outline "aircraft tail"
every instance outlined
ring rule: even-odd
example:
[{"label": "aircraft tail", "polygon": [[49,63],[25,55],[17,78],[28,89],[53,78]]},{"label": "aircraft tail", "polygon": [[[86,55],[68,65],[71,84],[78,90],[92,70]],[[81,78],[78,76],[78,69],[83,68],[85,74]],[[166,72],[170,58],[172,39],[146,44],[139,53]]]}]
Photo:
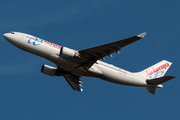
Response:
[{"label": "aircraft tail", "polygon": [[163,77],[167,71],[170,67],[172,63],[165,60],[163,60],[158,63],[140,72],[141,75],[146,76],[147,79],[153,79],[161,77]]},{"label": "aircraft tail", "polygon": [[160,88],[164,87],[161,84],[165,82],[174,78],[176,77],[172,76],[167,76],[163,77],[167,71],[170,67],[172,63],[165,60],[162,60],[162,61],[144,70],[140,72],[141,75],[147,78],[146,81],[148,85],[147,87],[146,87],[149,92],[153,94],[155,94],[155,91],[157,87]]}]

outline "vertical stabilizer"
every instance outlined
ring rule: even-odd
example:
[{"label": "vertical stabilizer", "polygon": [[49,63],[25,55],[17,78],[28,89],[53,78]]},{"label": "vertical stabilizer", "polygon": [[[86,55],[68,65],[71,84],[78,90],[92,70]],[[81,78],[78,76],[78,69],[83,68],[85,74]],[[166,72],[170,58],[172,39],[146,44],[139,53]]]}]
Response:
[{"label": "vertical stabilizer", "polygon": [[172,63],[165,60],[162,60],[162,61],[144,70],[140,72],[141,75],[146,76],[147,79],[153,79],[161,77],[163,77],[167,71],[170,67]]},{"label": "vertical stabilizer", "polygon": [[147,87],[146,87],[148,91],[152,94],[155,94],[156,88],[156,86],[149,86]]}]

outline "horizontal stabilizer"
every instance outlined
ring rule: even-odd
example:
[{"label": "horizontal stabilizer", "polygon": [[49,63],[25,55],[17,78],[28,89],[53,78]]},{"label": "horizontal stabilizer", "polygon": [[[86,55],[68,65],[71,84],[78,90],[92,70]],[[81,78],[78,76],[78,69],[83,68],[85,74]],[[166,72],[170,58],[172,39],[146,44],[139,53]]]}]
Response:
[{"label": "horizontal stabilizer", "polygon": [[167,76],[163,77],[153,79],[147,80],[145,81],[148,83],[146,84],[151,85],[146,87],[149,92],[153,94],[155,94],[156,88],[158,87],[162,88],[164,86],[160,85],[165,82],[174,78],[176,77],[173,76]]},{"label": "horizontal stabilizer", "polygon": [[158,85],[163,83],[176,77],[172,76],[166,76],[164,77],[163,77],[152,79],[145,81],[148,83],[146,84],[154,85]]}]

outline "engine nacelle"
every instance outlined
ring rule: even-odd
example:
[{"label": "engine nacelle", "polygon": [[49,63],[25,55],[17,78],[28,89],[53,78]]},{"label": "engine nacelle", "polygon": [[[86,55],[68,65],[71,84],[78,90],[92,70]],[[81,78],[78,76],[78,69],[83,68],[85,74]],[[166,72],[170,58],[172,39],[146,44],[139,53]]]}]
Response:
[{"label": "engine nacelle", "polygon": [[65,47],[62,47],[60,52],[60,56],[64,58],[80,58],[79,52],[75,50]]},{"label": "engine nacelle", "polygon": [[60,71],[56,68],[48,65],[43,65],[41,69],[41,72],[47,75],[54,76],[60,76],[61,75]]}]

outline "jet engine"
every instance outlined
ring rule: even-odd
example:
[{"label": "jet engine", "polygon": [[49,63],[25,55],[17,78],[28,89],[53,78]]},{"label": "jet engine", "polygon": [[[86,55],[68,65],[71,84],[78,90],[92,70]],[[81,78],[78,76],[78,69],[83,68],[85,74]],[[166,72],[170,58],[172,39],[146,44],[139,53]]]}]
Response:
[{"label": "jet engine", "polygon": [[48,65],[43,65],[41,69],[41,72],[47,75],[54,76],[60,76],[61,75],[60,71],[56,68]]},{"label": "jet engine", "polygon": [[65,47],[62,47],[60,52],[60,56],[64,58],[80,58],[79,52],[75,50]]}]

